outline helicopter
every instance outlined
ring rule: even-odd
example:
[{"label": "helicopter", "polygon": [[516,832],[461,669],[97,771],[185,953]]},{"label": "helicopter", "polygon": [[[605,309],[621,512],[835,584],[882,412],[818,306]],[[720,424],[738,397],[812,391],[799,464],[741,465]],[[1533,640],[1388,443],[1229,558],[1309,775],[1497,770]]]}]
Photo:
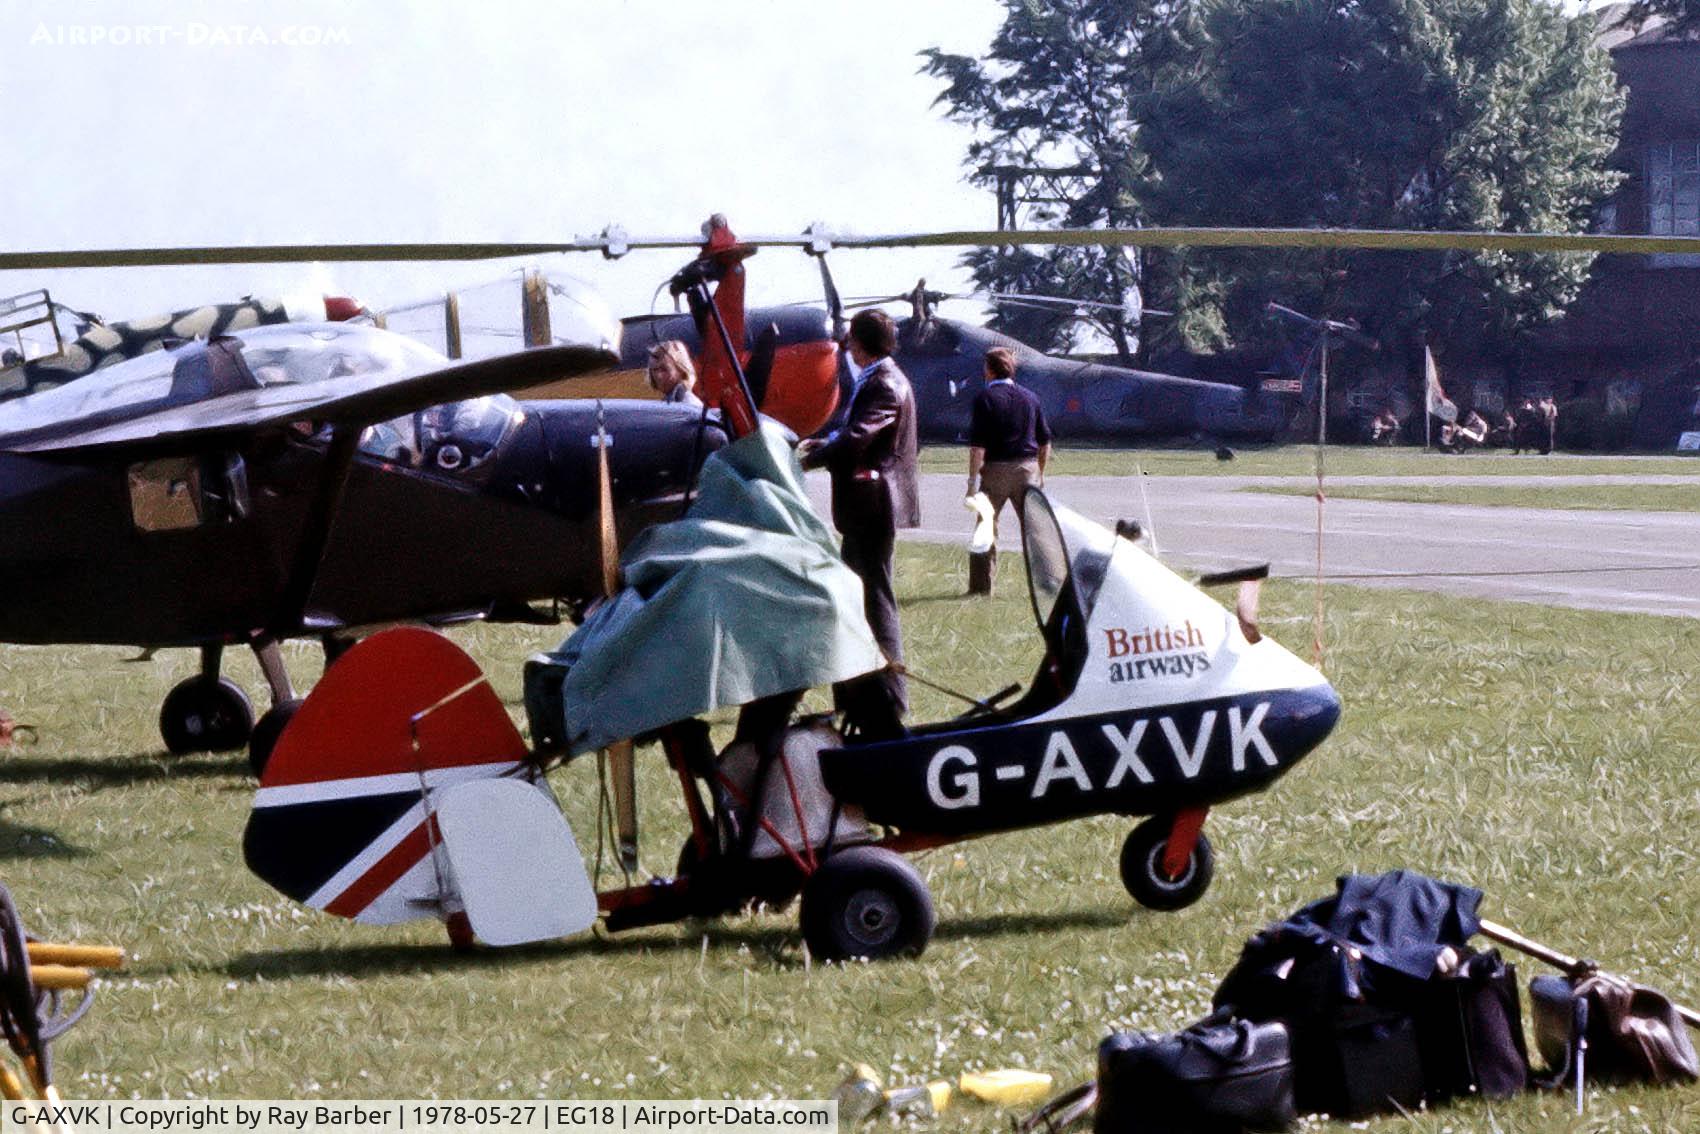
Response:
[{"label": "helicopter", "polygon": [[[976,298],[928,289],[924,280],[910,293],[841,300],[822,259],[824,303],[799,302],[752,308],[747,323],[775,335],[780,353],[800,355],[814,345],[842,336],[845,312],[853,307],[907,302],[911,313],[898,321],[898,360],[916,393],[918,430],[924,440],[954,444],[966,439],[973,400],[984,387],[983,362],[986,351],[1001,346],[1017,355],[1019,381],[1038,395],[1053,429],[1068,439],[1146,441],[1204,436],[1217,439],[1272,440],[1290,423],[1298,400],[1253,387],[1049,355],[991,328],[937,314],[941,300]],[[695,351],[701,342],[690,316],[661,314],[626,318],[622,347],[622,369],[640,371],[649,345],[668,339],[680,339]],[[988,303],[1079,307],[1083,301],[1048,296],[986,295]],[[802,435],[809,435],[829,421],[794,417],[786,420]],[[811,372],[812,406],[820,406],[824,369]],[[849,374],[837,373],[841,405]]]}]

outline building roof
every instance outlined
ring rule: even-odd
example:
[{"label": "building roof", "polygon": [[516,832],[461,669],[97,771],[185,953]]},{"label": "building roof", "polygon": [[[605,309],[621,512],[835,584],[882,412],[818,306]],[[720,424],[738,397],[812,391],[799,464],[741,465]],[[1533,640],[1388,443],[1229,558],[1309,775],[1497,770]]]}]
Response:
[{"label": "building roof", "polygon": [[1591,10],[1597,21],[1597,42],[1610,52],[1685,42],[1700,42],[1700,28],[1691,29],[1684,33],[1673,33],[1667,29],[1669,22],[1664,16],[1652,15],[1639,25],[1625,21],[1632,7],[1630,3],[1621,0]]}]

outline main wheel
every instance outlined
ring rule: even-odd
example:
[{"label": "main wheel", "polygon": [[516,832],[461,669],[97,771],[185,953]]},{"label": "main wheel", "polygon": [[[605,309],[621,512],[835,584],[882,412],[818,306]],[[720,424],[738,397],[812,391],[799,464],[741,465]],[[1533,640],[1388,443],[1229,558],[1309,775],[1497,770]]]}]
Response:
[{"label": "main wheel", "polygon": [[1207,889],[1213,877],[1214,859],[1212,845],[1202,833],[1197,836],[1193,850],[1179,876],[1170,879],[1162,867],[1168,844],[1170,822],[1163,819],[1150,819],[1138,825],[1126,838],[1120,856],[1120,871],[1123,883],[1130,895],[1143,906],[1154,910],[1169,911],[1181,909],[1198,900]]},{"label": "main wheel", "polygon": [[223,752],[241,749],[251,737],[254,724],[252,705],[244,691],[228,678],[209,679],[203,675],[183,680],[169,692],[162,705],[160,716],[160,731],[168,752],[178,755],[200,752]]},{"label": "main wheel", "polygon": [[904,857],[884,848],[861,846],[844,850],[830,856],[803,885],[799,919],[804,939],[814,957],[825,961],[919,955],[925,949],[937,921],[930,893],[917,870]]},{"label": "main wheel", "polygon": [[249,741],[249,759],[251,768],[256,779],[262,778],[269,760],[282,733],[304,702],[300,699],[290,699],[278,703],[264,713],[255,726]]}]

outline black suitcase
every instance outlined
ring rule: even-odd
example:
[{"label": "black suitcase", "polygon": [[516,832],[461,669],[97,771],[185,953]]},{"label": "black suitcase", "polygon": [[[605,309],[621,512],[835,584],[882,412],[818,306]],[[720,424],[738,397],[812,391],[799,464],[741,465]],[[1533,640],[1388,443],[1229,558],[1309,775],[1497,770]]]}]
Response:
[{"label": "black suitcase", "polygon": [[[1286,1023],[1295,1069],[1295,1102],[1300,1113],[1324,1113],[1339,1118],[1355,1118],[1419,1106],[1425,1092],[1416,1024],[1402,996],[1366,995],[1358,951],[1339,941],[1276,931],[1257,934],[1215,995],[1218,1009],[1230,1009],[1242,1018]],[[1399,986],[1401,978],[1383,973],[1383,985]]]},{"label": "black suitcase", "polygon": [[1170,1036],[1118,1031],[1104,1040],[1099,1047],[1098,1100],[1093,1130],[1099,1134],[1239,1134],[1246,1131],[1284,1131],[1294,1122],[1293,1065],[1287,1030],[1281,1023],[1253,1023],[1217,1014],[1182,1032]]},{"label": "black suitcase", "polygon": [[1527,1089],[1530,1070],[1515,966],[1506,963],[1495,949],[1467,955],[1454,972],[1423,982],[1417,991],[1416,1012],[1426,1094],[1431,1103],[1472,1094],[1492,1099],[1505,1099]]}]

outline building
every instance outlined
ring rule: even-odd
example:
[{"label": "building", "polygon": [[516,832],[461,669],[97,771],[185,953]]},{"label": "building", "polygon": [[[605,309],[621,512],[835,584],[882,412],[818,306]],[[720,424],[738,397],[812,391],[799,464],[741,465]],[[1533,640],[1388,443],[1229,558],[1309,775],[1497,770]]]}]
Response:
[{"label": "building", "polygon": [[[1514,374],[1506,376],[1503,396],[1552,395],[1568,408],[1568,443],[1578,447],[1671,449],[1681,433],[1700,426],[1700,255],[1601,255],[1581,296],[1560,321],[1536,336]],[[1672,36],[1655,20],[1638,30],[1620,25],[1626,5],[1618,4],[1598,10],[1601,44],[1608,48],[1628,96],[1615,164],[1629,176],[1596,216],[1597,231],[1700,237],[1700,35]]]}]

